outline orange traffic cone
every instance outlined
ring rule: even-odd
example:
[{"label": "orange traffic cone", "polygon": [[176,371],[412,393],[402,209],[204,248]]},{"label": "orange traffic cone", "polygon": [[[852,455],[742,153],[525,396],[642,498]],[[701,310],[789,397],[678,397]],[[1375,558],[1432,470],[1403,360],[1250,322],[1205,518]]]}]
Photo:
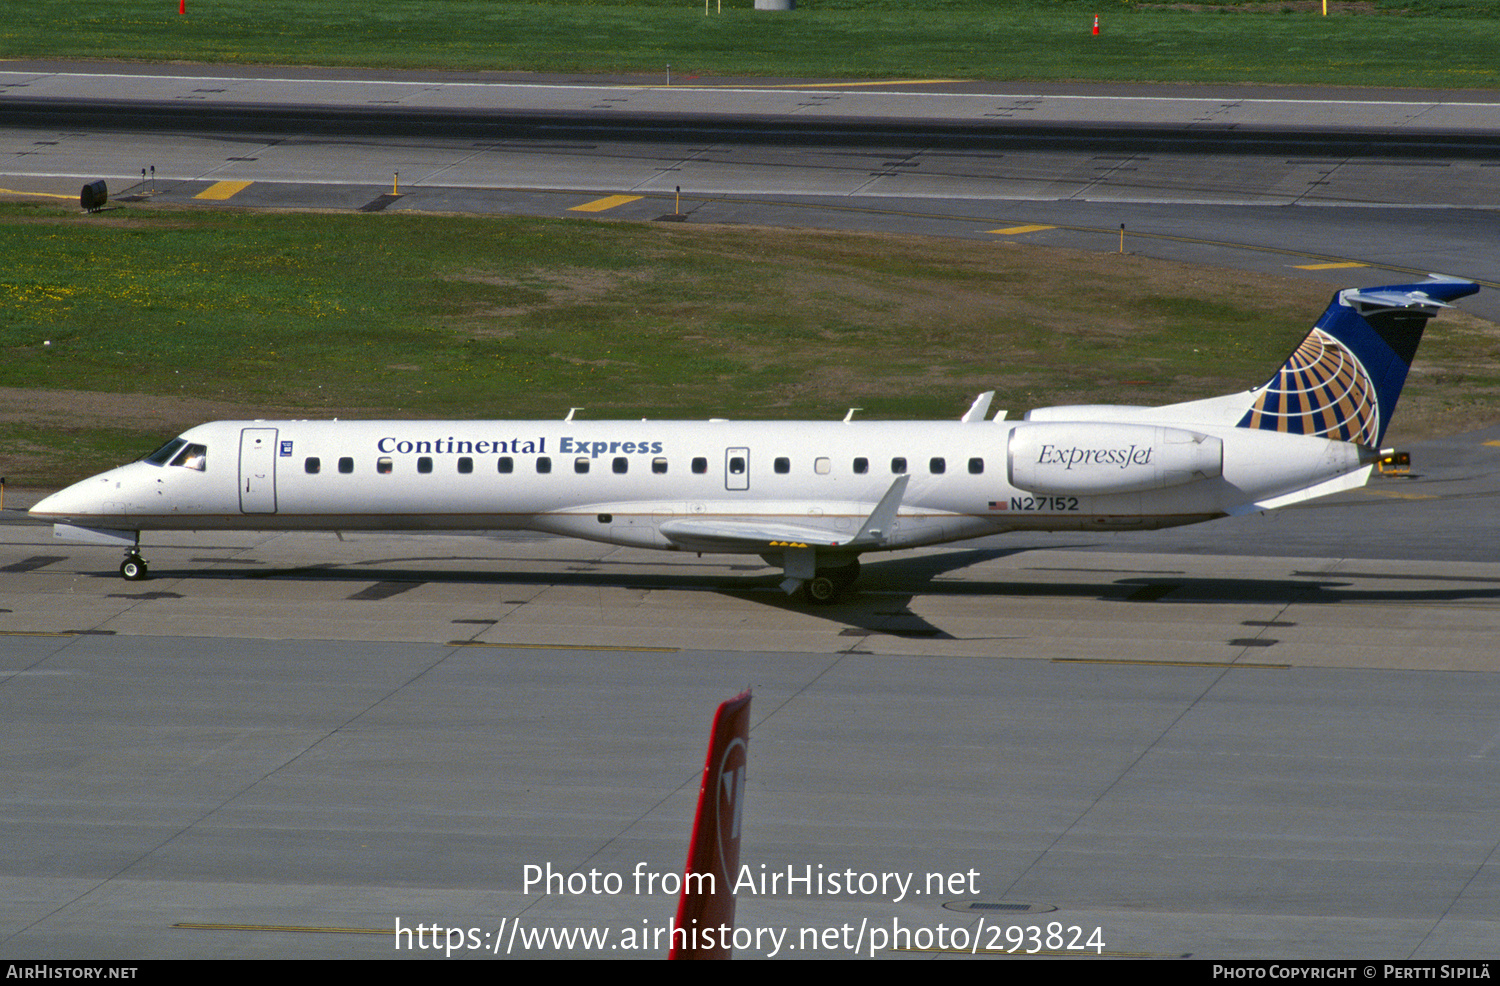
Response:
[{"label": "orange traffic cone", "polygon": [[1095,37],[1100,35],[1100,28],[1099,15],[1095,13],[1093,22],[1092,33]]}]

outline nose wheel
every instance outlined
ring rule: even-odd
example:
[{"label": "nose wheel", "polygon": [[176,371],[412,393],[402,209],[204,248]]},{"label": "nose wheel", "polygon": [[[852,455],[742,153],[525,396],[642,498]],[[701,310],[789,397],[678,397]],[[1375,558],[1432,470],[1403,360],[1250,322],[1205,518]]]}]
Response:
[{"label": "nose wheel", "polygon": [[122,562],[119,569],[121,577],[128,581],[140,581],[146,579],[148,575],[148,565],[137,552],[129,552]]}]

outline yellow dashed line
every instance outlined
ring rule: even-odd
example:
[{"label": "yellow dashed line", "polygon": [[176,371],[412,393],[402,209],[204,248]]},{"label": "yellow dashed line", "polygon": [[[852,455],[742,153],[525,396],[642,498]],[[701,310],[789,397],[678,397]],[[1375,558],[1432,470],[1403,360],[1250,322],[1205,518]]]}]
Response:
[{"label": "yellow dashed line", "polygon": [[77,201],[80,197],[79,195],[70,195],[51,193],[22,191],[7,189],[0,189],[0,194],[25,196],[46,197]]},{"label": "yellow dashed line", "polygon": [[1058,228],[1050,225],[1023,225],[991,230],[987,232],[1002,235],[1014,235],[1041,231]]},{"label": "yellow dashed line", "polygon": [[254,183],[249,181],[219,181],[198,194],[193,198],[208,200],[226,200]]},{"label": "yellow dashed line", "polygon": [[1437,494],[1422,494],[1370,489],[1366,488],[1358,491],[1368,495],[1410,500],[1421,500],[1438,498]]},{"label": "yellow dashed line", "polygon": [[640,200],[644,196],[632,195],[613,195],[569,208],[567,211],[594,212],[601,212],[632,202]]},{"label": "yellow dashed line", "polygon": [[1327,270],[1368,267],[1366,263],[1352,262],[1337,262],[1335,263],[1326,263],[1303,265],[1294,265],[1297,269],[1312,270]]}]

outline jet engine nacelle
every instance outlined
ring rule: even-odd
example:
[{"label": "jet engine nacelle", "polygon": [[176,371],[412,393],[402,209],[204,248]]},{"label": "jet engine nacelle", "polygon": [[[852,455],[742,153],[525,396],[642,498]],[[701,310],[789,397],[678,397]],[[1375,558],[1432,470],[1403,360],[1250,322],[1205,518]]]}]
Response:
[{"label": "jet engine nacelle", "polygon": [[1220,439],[1183,429],[1139,424],[1060,422],[1016,425],[1008,442],[1008,481],[1015,488],[1042,495],[1102,495],[1157,490],[1220,476],[1223,468],[1223,444]]}]

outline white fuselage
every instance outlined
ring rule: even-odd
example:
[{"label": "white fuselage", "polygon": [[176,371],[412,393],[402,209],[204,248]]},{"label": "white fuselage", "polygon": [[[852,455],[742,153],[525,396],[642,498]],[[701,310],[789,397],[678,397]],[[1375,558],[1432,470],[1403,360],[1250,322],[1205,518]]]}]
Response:
[{"label": "white fuselage", "polygon": [[525,529],[635,546],[747,552],[747,545],[694,543],[692,522],[787,525],[847,542],[900,475],[909,476],[895,524],[861,552],[943,542],[1015,530],[1125,530],[1167,527],[1276,506],[1362,484],[1369,471],[1356,444],[1188,421],[970,422],[510,421],[225,421],[198,426],[182,434],[183,451],[129,464],[71,486],[38,504],[32,515],[71,527],[113,531],[180,529],[299,530]]}]

